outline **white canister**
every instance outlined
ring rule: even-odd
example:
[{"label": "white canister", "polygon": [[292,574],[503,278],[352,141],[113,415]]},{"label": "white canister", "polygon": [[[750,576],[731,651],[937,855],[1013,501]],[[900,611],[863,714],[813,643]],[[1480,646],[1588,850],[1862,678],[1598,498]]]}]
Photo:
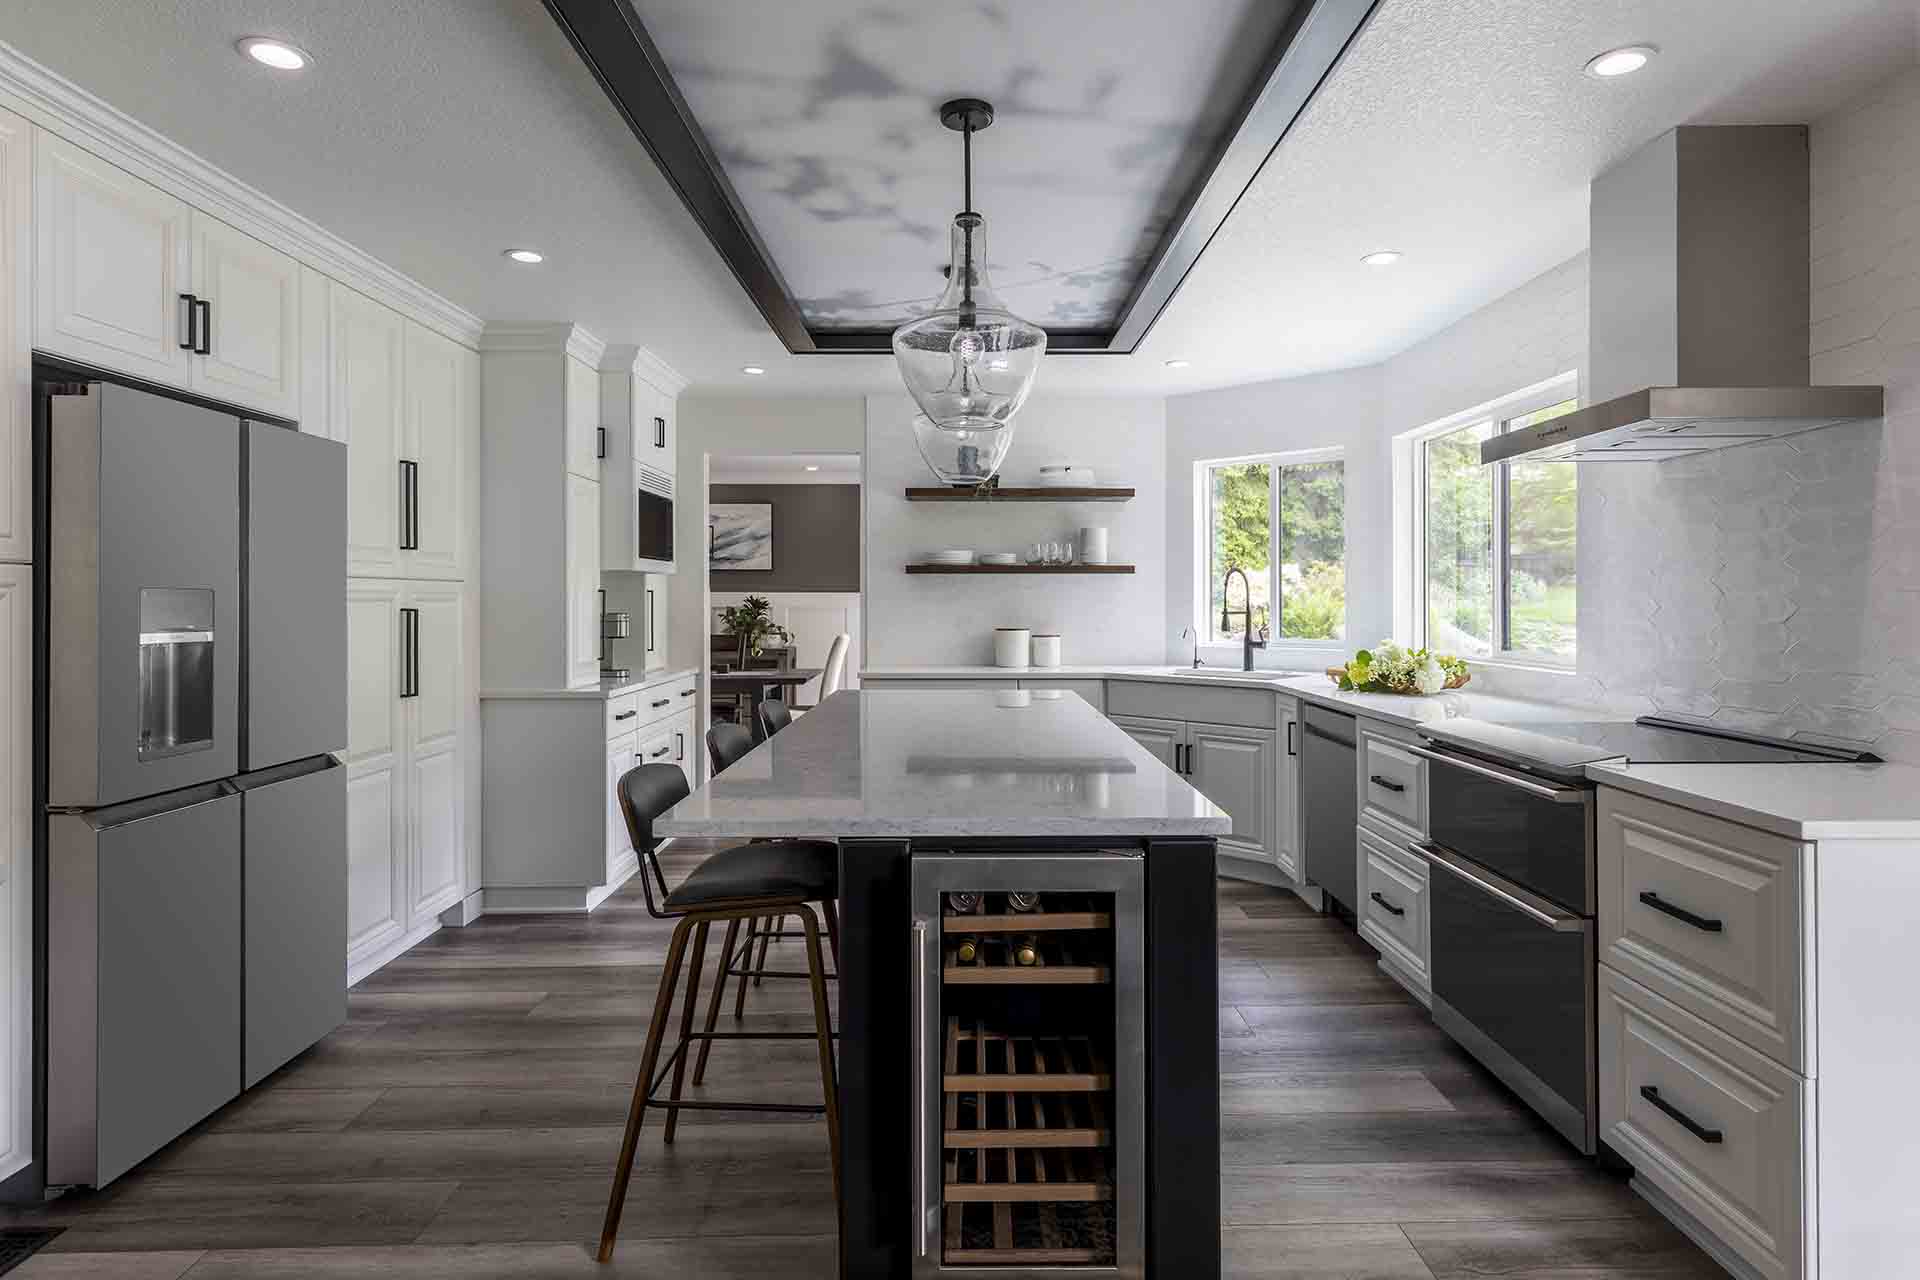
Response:
[{"label": "white canister", "polygon": [[996,628],[994,638],[995,666],[1005,668],[1025,668],[1030,665],[1032,636],[1029,627]]},{"label": "white canister", "polygon": [[1055,668],[1060,666],[1062,653],[1061,638],[1058,634],[1037,634],[1032,637],[1031,650],[1032,666],[1039,668]]},{"label": "white canister", "polygon": [[1078,544],[1079,558],[1082,563],[1099,565],[1107,563],[1109,551],[1108,544],[1108,529],[1104,527],[1080,527]]}]

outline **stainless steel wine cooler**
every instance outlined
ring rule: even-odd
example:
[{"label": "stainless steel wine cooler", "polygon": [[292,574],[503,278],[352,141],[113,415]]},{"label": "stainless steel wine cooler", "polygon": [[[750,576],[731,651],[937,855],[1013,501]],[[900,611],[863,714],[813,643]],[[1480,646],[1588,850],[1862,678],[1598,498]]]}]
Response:
[{"label": "stainless steel wine cooler", "polygon": [[912,871],[913,1272],[916,1277],[1006,1277],[1071,1272],[1132,1277],[1145,1275],[1146,1131],[1145,861],[1138,849],[915,856]]}]

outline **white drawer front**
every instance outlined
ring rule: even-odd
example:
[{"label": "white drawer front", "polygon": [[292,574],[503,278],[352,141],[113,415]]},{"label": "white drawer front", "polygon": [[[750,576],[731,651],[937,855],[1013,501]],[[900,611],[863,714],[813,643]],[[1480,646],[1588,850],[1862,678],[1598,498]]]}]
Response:
[{"label": "white drawer front", "polygon": [[1797,1280],[1806,1273],[1804,1171],[1811,1154],[1811,1102],[1808,1082],[1604,965],[1600,967],[1599,1064],[1601,1138],[1632,1163],[1637,1173],[1668,1194],[1764,1277]]},{"label": "white drawer front", "polygon": [[1816,1075],[1803,1007],[1807,958],[1803,953],[1806,861],[1800,844],[1614,789],[1602,789],[1598,821],[1599,925],[1603,958],[1618,969],[1788,1067]]},{"label": "white drawer front", "polygon": [[606,735],[609,739],[635,730],[640,722],[638,703],[639,695],[630,693],[606,700]]},{"label": "white drawer front", "polygon": [[1359,785],[1362,815],[1387,824],[1388,829],[1400,829],[1423,839],[1426,833],[1426,762],[1392,741],[1363,730],[1361,734]]},{"label": "white drawer front", "polygon": [[660,721],[680,714],[695,703],[695,677],[689,676],[641,690],[634,695],[638,713],[637,724],[643,729]]},{"label": "white drawer front", "polygon": [[1409,979],[1422,994],[1429,989],[1429,943],[1428,870],[1421,861],[1392,847],[1364,828],[1359,830],[1359,931],[1405,979]]}]

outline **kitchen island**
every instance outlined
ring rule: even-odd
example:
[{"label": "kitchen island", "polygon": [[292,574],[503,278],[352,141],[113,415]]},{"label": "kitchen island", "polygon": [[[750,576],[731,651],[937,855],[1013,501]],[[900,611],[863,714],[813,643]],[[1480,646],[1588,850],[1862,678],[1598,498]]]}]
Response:
[{"label": "kitchen island", "polygon": [[1218,1276],[1220,1261],[1215,838],[1230,831],[1229,816],[1075,694],[1049,691],[886,691],[836,694],[656,820],[658,835],[699,837],[806,836],[839,840],[841,909],[839,1067],[842,1165],[842,1275],[880,1277],[979,1267],[1001,1277],[1061,1267],[1116,1268],[1121,1275]]}]

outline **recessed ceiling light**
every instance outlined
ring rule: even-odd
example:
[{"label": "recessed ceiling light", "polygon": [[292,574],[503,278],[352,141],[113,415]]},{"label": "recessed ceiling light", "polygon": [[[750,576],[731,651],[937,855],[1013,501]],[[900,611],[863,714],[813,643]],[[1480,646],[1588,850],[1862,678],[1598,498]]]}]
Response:
[{"label": "recessed ceiling light", "polygon": [[1006,371],[1010,366],[1010,362],[1005,359],[996,359],[989,362],[988,367],[990,371]]},{"label": "recessed ceiling light", "polygon": [[1587,62],[1585,69],[1588,74],[1597,78],[1613,78],[1633,73],[1643,68],[1658,51],[1656,47],[1649,45],[1636,45],[1618,48],[1601,53]]},{"label": "recessed ceiling light", "polygon": [[764,375],[766,371],[764,367],[753,365],[742,366],[741,372],[745,374],[755,376],[759,376]]},{"label": "recessed ceiling light", "polygon": [[1166,368],[1178,370],[1190,367],[1191,361],[1184,359],[1170,359],[1163,362]]},{"label": "recessed ceiling light", "polygon": [[1398,262],[1402,256],[1401,252],[1396,250],[1380,250],[1363,255],[1361,261],[1364,265],[1379,267],[1392,265]]},{"label": "recessed ceiling light", "polygon": [[273,69],[283,71],[296,71],[305,67],[311,60],[308,54],[291,44],[265,37],[254,36],[241,39],[236,46],[240,51],[253,60]]},{"label": "recessed ceiling light", "polygon": [[818,472],[821,467],[817,464],[807,464],[804,469],[808,472]]},{"label": "recessed ceiling light", "polygon": [[526,264],[537,264],[543,262],[544,256],[541,252],[531,249],[519,248],[505,251],[505,256],[516,262]]}]

